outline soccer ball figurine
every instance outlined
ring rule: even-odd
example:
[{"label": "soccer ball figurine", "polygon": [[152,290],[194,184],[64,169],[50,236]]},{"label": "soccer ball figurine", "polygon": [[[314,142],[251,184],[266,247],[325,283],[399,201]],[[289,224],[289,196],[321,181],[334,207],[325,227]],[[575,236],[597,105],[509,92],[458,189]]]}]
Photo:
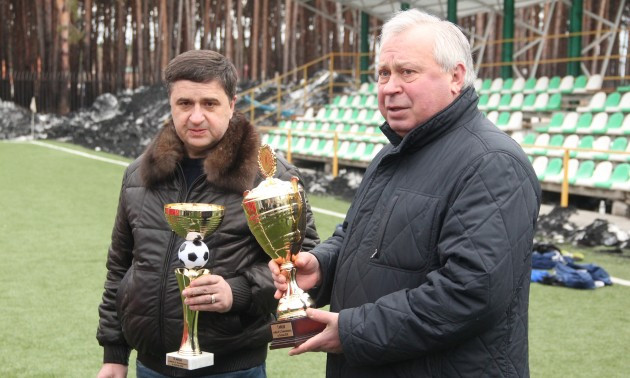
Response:
[{"label": "soccer ball figurine", "polygon": [[209,250],[206,244],[201,241],[201,238],[196,238],[194,241],[186,240],[180,247],[178,254],[179,259],[184,265],[188,269],[194,269],[201,268],[206,265],[209,259]]}]

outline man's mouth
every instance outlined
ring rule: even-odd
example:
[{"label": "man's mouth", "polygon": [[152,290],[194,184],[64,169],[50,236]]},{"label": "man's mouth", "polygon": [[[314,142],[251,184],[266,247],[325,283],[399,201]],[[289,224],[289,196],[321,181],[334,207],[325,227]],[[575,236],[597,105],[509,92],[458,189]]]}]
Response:
[{"label": "man's mouth", "polygon": [[205,133],[206,129],[188,129],[189,132],[193,135],[200,135],[204,133]]}]

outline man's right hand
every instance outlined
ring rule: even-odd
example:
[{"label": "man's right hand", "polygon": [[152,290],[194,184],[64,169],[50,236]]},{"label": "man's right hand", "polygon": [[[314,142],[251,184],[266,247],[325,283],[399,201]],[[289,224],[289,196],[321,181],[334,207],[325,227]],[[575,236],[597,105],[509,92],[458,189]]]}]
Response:
[{"label": "man's right hand", "polygon": [[102,367],[97,376],[97,378],[126,378],[128,370],[128,366],[126,365],[110,363],[105,363]]},{"label": "man's right hand", "polygon": [[[306,252],[299,252],[295,257],[293,263],[297,271],[296,276],[297,284],[301,289],[306,291],[320,284],[321,278],[319,263],[317,259],[313,254]],[[275,260],[271,260],[268,265],[271,271],[275,286],[277,290],[274,296],[276,299],[280,299],[288,287],[288,278],[281,271],[280,266]]]}]

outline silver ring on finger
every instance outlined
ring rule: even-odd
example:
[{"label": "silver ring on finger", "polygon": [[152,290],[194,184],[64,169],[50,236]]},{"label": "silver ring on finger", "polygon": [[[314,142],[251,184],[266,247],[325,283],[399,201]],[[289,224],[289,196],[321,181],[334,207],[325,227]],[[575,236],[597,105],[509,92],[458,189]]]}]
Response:
[{"label": "silver ring on finger", "polygon": [[211,304],[215,304],[216,301],[215,294],[211,294]]}]

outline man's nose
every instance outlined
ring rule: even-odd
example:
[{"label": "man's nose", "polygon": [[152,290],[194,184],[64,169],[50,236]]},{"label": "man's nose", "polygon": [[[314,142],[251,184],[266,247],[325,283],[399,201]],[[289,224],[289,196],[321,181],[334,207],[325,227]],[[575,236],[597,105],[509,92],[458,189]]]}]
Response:
[{"label": "man's nose", "polygon": [[382,93],[388,95],[397,93],[401,91],[400,80],[401,80],[399,76],[395,74],[391,74],[388,81],[384,84],[381,88]]},{"label": "man's nose", "polygon": [[190,122],[196,125],[200,124],[203,122],[204,118],[199,105],[195,105],[191,114],[189,118]]}]

